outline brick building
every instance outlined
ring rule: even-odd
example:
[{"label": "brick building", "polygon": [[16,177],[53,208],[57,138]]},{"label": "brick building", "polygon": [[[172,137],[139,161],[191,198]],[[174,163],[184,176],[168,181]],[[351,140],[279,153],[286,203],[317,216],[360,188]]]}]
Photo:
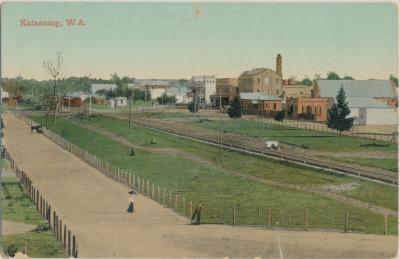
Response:
[{"label": "brick building", "polygon": [[238,78],[217,78],[216,81],[216,91],[215,95],[211,95],[211,102],[212,102],[214,106],[219,107],[220,105],[219,103],[221,98],[222,106],[229,105],[239,93],[238,88]]},{"label": "brick building", "polygon": [[268,68],[255,68],[249,71],[245,71],[239,76],[238,85],[240,93],[260,93],[273,96],[280,96],[282,93],[282,58],[279,53],[276,59],[276,71]]},{"label": "brick building", "polygon": [[278,112],[283,110],[282,99],[278,97],[259,93],[240,93],[241,104],[242,112],[245,114],[255,114],[265,116],[274,116]]}]

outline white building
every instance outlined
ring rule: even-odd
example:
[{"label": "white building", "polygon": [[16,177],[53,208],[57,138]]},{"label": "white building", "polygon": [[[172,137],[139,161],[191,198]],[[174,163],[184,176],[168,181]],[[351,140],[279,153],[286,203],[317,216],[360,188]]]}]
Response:
[{"label": "white building", "polygon": [[186,87],[173,87],[166,89],[166,95],[169,96],[175,96],[177,105],[178,104],[188,104],[190,101],[190,99],[188,95],[189,89]]},{"label": "white building", "polygon": [[193,76],[190,81],[189,86],[192,90],[193,91],[194,89],[194,94],[200,103],[205,103],[203,104],[210,105],[211,103],[211,95],[215,95],[216,93],[216,77],[214,76]]},{"label": "white building", "polygon": [[166,94],[166,90],[169,86],[169,83],[163,80],[153,79],[155,80],[142,80],[138,79],[132,84],[128,84],[128,88],[134,89],[138,89],[145,90],[147,94],[148,93],[149,93],[151,100],[155,100],[159,97],[161,97],[165,92]]},{"label": "white building", "polygon": [[108,101],[110,105],[111,108],[122,107],[128,106],[127,105],[127,98],[125,97],[115,97],[108,100]]},{"label": "white building", "polygon": [[390,80],[318,80],[317,85],[319,88],[321,97],[330,97],[335,99],[341,87],[343,87],[351,113],[348,117],[353,117],[355,125],[394,125],[398,124],[398,110],[392,106],[388,105],[388,100],[397,99],[396,89]]}]

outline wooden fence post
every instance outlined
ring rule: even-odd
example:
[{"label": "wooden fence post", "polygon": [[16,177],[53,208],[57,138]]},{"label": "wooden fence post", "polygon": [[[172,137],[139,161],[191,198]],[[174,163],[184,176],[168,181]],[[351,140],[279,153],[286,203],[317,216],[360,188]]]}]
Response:
[{"label": "wooden fence post", "polygon": [[175,194],[175,208],[176,212],[178,208],[178,196],[179,195]]},{"label": "wooden fence post", "polygon": [[69,229],[68,232],[68,247],[67,251],[68,253],[68,257],[72,256],[71,255],[71,233]]},{"label": "wooden fence post", "polygon": [[191,217],[193,213],[192,201],[190,201],[189,204],[189,217]]},{"label": "wooden fence post", "polygon": [[163,188],[163,198],[162,203],[165,204],[165,202],[166,190],[167,189]]},{"label": "wooden fence post", "polygon": [[308,209],[305,209],[305,231],[307,231],[308,227]]},{"label": "wooden fence post", "polygon": [[157,187],[157,201],[160,201],[160,188],[158,184]]},{"label": "wooden fence post", "polygon": [[152,183],[152,187],[151,198],[154,199],[155,191],[154,183]]},{"label": "wooden fence post", "polygon": [[73,235],[72,240],[72,253],[73,257],[75,257],[76,247],[76,240],[75,235]]},{"label": "wooden fence post", "polygon": [[232,225],[235,225],[236,223],[236,208],[234,207],[232,207]]},{"label": "wooden fence post", "polygon": [[268,211],[268,226],[271,227],[271,209],[269,206]]},{"label": "wooden fence post", "polygon": [[51,227],[51,206],[49,205],[48,207],[47,216],[49,227]]},{"label": "wooden fence post", "polygon": [[37,190],[36,193],[36,202],[35,200],[36,206],[36,210],[39,211],[39,198],[40,194],[39,196],[39,190]]},{"label": "wooden fence post", "polygon": [[63,239],[63,246],[65,250],[67,246],[67,232],[66,225],[64,224]]},{"label": "wooden fence post", "polygon": [[170,191],[169,193],[169,205],[168,203],[169,207],[172,207],[172,195]]},{"label": "wooden fence post", "polygon": [[348,219],[349,215],[347,210],[346,209],[345,216],[345,227],[344,232],[347,233],[348,229]]},{"label": "wooden fence post", "polygon": [[387,235],[388,231],[387,233],[388,228],[387,213],[385,213],[384,216],[384,235]]},{"label": "wooden fence post", "polygon": [[185,217],[185,199],[183,196],[182,201],[182,213]]},{"label": "wooden fence post", "polygon": [[53,235],[57,234],[56,233],[56,223],[54,222],[56,222],[55,218],[56,220],[56,213],[57,212],[53,211]]},{"label": "wooden fence post", "polygon": [[59,236],[58,240],[61,244],[62,242],[62,232],[63,234],[62,229],[62,221],[60,218],[59,223]]}]

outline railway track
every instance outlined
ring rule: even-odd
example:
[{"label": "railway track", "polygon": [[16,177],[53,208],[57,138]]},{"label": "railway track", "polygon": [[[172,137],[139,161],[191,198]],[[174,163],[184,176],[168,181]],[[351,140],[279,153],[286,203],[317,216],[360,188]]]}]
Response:
[{"label": "railway track", "polygon": [[[131,119],[131,123],[177,136],[198,141],[216,146],[221,146],[225,149],[233,150],[253,155],[275,159],[317,169],[333,172],[339,174],[344,174],[381,182],[393,185],[398,185],[397,173],[373,168],[368,170],[361,166],[350,166],[326,160],[316,158],[284,150],[267,150],[263,141],[233,133],[226,133],[222,134],[222,140],[218,130],[207,129],[193,125],[161,120],[135,117]],[[124,115],[105,113],[100,113],[102,116],[109,117],[128,123],[128,118]]]}]

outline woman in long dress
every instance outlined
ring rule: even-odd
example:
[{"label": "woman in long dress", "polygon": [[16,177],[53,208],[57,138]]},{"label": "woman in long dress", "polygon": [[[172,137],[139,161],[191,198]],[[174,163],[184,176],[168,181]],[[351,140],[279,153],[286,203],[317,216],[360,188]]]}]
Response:
[{"label": "woman in long dress", "polygon": [[134,197],[135,193],[134,191],[130,191],[129,194],[130,194],[129,201],[129,205],[127,211],[129,213],[133,213],[134,211],[134,202],[135,204]]}]

